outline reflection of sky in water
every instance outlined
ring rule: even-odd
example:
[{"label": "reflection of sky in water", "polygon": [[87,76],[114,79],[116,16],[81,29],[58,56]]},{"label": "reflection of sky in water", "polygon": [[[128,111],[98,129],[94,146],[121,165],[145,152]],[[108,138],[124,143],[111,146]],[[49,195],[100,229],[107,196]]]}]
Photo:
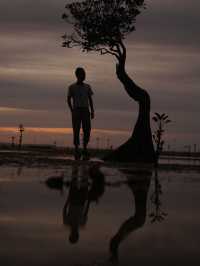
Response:
[{"label": "reflection of sky in water", "polygon": [[[134,199],[131,190],[126,184],[114,187],[106,186],[104,195],[100,198],[98,203],[92,202],[89,210],[88,221],[85,227],[80,229],[80,241],[75,245],[70,245],[68,241],[69,235],[69,229],[62,224],[62,212],[68,193],[68,188],[64,188],[63,192],[48,189],[43,182],[49,177],[64,176],[65,180],[70,180],[71,168],[57,170],[46,168],[14,168],[1,167],[0,182],[0,224],[1,242],[0,257],[3,265],[94,265],[94,261],[104,266],[109,257],[109,241],[116,233],[125,220],[134,215]],[[148,196],[146,221],[144,226],[133,232],[122,242],[119,248],[119,265],[172,265],[187,264],[199,265],[200,259],[199,251],[200,231],[199,227],[200,221],[199,207],[200,197],[200,182],[199,173],[191,172],[162,172],[158,174],[163,193],[160,197],[162,204],[162,209],[168,214],[162,223],[157,222],[152,224],[149,215],[154,208],[150,199],[154,189],[154,176],[152,177]],[[125,181],[126,177],[124,173],[120,174],[118,170],[104,167],[102,170],[106,178],[106,182]]]},{"label": "reflection of sky in water", "polygon": [[160,160],[159,160],[161,164],[173,164],[188,165],[193,166],[198,165],[199,167],[200,163],[200,158],[198,157],[174,157],[162,156]]}]

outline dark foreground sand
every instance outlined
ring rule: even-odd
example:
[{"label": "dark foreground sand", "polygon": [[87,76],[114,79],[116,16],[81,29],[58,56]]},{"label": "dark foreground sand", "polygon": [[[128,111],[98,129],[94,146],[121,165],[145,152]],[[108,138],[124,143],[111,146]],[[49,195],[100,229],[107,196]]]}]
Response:
[{"label": "dark foreground sand", "polygon": [[[36,151],[37,152],[25,151],[0,151],[0,166],[31,167],[36,167],[64,168],[70,166],[77,165],[84,165],[86,164],[90,166],[95,165],[103,166],[108,167],[121,168],[150,169],[154,168],[152,164],[125,163],[108,162],[104,162],[104,161],[98,158],[92,158],[88,161],[75,161],[71,155],[55,155],[52,153]],[[161,171],[171,170],[178,171],[195,171],[200,172],[200,159],[190,160],[177,161],[173,159],[167,160],[161,160],[158,169]]]},{"label": "dark foreground sand", "polygon": [[[199,210],[200,194],[200,183],[199,170],[195,167],[171,166],[161,166],[157,178],[151,167],[144,166],[141,173],[135,165],[111,165],[98,161],[76,163],[68,158],[52,158],[21,154],[16,156],[1,156],[0,179],[0,233],[1,237],[0,256],[0,266],[41,266],[49,266],[118,265],[157,265],[200,265],[200,214]],[[105,179],[104,186],[101,192],[93,190],[94,196],[97,192],[97,199],[91,201],[86,219],[83,224],[79,226],[79,236],[77,242],[73,244],[69,241],[71,226],[65,224],[63,215],[64,207],[68,198],[70,181],[74,178],[74,172],[79,180],[86,177],[89,170],[94,164],[99,165]],[[113,242],[112,249],[109,248]]]}]

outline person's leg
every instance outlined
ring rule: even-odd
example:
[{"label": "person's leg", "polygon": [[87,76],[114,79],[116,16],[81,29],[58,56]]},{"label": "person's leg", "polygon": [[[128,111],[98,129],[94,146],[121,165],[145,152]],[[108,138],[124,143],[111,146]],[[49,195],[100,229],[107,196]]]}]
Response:
[{"label": "person's leg", "polygon": [[82,114],[82,120],[83,136],[83,144],[84,152],[87,152],[87,146],[89,142],[90,138],[91,126],[91,121],[90,114],[89,110],[86,109]]},{"label": "person's leg", "polygon": [[79,153],[80,137],[81,118],[80,111],[76,109],[75,108],[72,112],[72,117],[73,133],[74,140],[75,152],[75,157],[77,160],[79,156],[80,158]]}]

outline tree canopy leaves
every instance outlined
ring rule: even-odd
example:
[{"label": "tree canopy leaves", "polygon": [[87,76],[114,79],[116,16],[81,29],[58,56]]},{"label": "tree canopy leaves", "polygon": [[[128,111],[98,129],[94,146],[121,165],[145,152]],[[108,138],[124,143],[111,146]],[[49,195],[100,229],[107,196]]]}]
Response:
[{"label": "tree canopy leaves", "polygon": [[87,0],[83,1],[76,1],[66,5],[66,12],[61,16],[64,20],[72,25],[73,31],[72,33],[63,35],[63,46],[70,48],[78,45],[82,50],[87,52],[92,51],[100,51],[101,54],[108,53],[118,56],[120,55],[120,48],[122,48],[122,41],[127,35],[135,30],[135,25],[136,17],[140,14],[142,9],[145,8],[144,0]]}]

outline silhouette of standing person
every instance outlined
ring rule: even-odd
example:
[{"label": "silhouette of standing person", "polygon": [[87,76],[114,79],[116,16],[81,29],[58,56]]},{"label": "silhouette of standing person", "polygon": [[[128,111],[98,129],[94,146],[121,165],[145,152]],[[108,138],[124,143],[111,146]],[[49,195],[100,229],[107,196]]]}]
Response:
[{"label": "silhouette of standing person", "polygon": [[69,86],[68,91],[67,100],[72,116],[72,120],[74,140],[75,152],[75,159],[77,160],[81,158],[81,154],[79,150],[80,142],[80,130],[82,125],[83,135],[83,159],[88,159],[89,155],[87,150],[87,146],[89,142],[90,138],[91,126],[91,121],[94,117],[94,111],[93,102],[92,98],[93,92],[89,84],[83,83],[86,78],[86,73],[84,69],[80,67],[78,67],[75,72],[76,77],[77,81]]}]

